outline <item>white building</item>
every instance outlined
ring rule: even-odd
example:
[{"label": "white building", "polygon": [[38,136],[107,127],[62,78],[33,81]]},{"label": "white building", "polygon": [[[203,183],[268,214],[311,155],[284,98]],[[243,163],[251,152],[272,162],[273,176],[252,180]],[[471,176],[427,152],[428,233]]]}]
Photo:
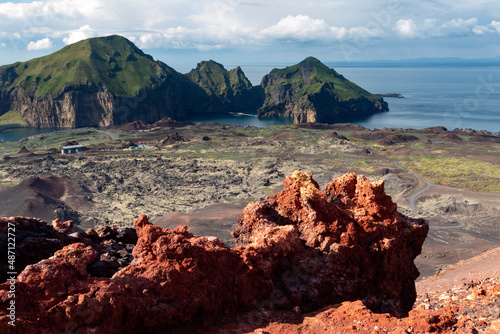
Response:
[{"label": "white building", "polygon": [[72,154],[82,152],[86,149],[85,148],[83,145],[72,145],[70,146],[65,146],[61,147],[61,154]]}]

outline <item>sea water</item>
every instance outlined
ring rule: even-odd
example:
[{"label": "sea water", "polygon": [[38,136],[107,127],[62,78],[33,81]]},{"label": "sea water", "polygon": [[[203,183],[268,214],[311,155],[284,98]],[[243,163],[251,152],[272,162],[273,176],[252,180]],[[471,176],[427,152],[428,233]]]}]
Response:
[{"label": "sea water", "polygon": [[36,135],[55,131],[60,129],[50,128],[16,128],[0,131],[0,141],[8,142],[17,141],[23,138]]},{"label": "sea water", "polygon": [[500,67],[426,67],[422,68],[338,68],[337,71],[341,73],[347,78],[373,93],[400,93],[405,98],[383,98],[389,105],[389,112],[374,115],[363,120],[352,120],[352,122],[372,129],[385,127],[408,128],[413,128],[417,129],[435,126],[443,126],[451,130],[457,128],[468,128],[493,132],[500,132]]}]

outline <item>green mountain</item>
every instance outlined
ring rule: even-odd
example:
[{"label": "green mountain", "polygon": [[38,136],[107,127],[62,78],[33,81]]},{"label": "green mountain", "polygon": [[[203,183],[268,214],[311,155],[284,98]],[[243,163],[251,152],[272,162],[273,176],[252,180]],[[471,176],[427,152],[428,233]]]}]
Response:
[{"label": "green mountain", "polygon": [[293,117],[294,123],[315,122],[333,123],[346,116],[365,115],[388,110],[387,103],[381,98],[368,92],[345,78],[313,57],[309,57],[298,64],[282,69],[274,69],[262,79],[261,85],[265,94],[265,101],[259,111],[259,117]]},{"label": "green mountain", "polygon": [[253,87],[251,83],[245,75],[239,66],[234,69],[227,71],[222,64],[211,60],[207,61],[203,61],[197,65],[196,69],[191,70],[187,75],[193,82],[204,90],[210,97],[212,110],[216,110],[220,112],[255,111],[262,105],[263,99],[262,92],[260,87]]},{"label": "green mountain", "polygon": [[174,71],[163,63],[154,61],[150,56],[145,54],[132,43],[123,37],[117,36],[108,36],[110,37],[88,39],[68,46],[50,55],[25,62],[16,63],[10,66],[4,66],[0,68],[0,84],[5,89],[11,89],[15,87],[23,87],[27,93],[39,97],[46,94],[54,94],[69,86],[76,85],[102,85],[115,96],[126,96],[131,97],[137,95],[140,89],[156,85],[161,81],[161,77]]},{"label": "green mountain", "polygon": [[68,46],[50,55],[28,61],[0,67],[0,115],[10,110],[18,111],[31,126],[40,127],[74,127],[118,124],[139,119],[147,121],[155,121],[165,116],[181,117],[202,111],[208,103],[208,96],[187,78],[170,67],[146,54],[125,38],[115,35],[106,37],[87,39]]}]

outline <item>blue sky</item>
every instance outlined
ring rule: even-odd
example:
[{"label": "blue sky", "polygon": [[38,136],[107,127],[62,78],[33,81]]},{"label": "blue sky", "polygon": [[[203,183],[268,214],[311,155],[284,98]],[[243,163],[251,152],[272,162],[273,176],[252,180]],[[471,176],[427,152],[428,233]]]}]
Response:
[{"label": "blue sky", "polygon": [[368,0],[338,0],[309,2],[294,0],[263,1],[257,0],[197,0],[193,1],[123,0],[42,0],[30,2],[0,2],[0,65],[49,54],[69,44],[85,38],[118,34],[127,37],[148,53],[172,66],[195,66],[198,61],[212,59],[227,64],[295,63],[312,54],[323,61],[338,61],[415,58],[422,57],[450,57],[479,58],[500,56],[500,0],[436,0],[432,1]]}]

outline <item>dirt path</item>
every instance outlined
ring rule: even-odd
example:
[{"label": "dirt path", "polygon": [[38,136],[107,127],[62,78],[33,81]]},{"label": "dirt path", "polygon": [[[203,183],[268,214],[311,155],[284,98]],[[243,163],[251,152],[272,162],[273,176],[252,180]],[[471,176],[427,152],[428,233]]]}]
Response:
[{"label": "dirt path", "polygon": [[95,130],[98,132],[103,133],[107,135],[112,139],[110,140],[118,140],[118,138],[113,134],[107,131],[101,130]]},{"label": "dirt path", "polygon": [[[424,183],[424,186],[411,195],[407,198],[410,208],[418,212],[418,209],[416,203],[417,199],[430,189],[430,188],[435,187],[441,187],[434,184],[410,171],[404,167],[396,160],[392,160],[393,164],[400,169],[405,171],[420,181]],[[466,222],[456,219],[452,220],[458,223],[458,225],[449,225],[451,226],[443,225],[432,225],[431,228],[436,229],[459,229],[464,228],[468,225]],[[442,216],[446,221],[449,218]]]},{"label": "dirt path", "polygon": [[425,179],[419,176],[400,165],[401,164],[397,161],[393,161],[393,162],[398,168],[403,170],[410,174],[419,180],[424,183],[424,186],[410,196],[408,198],[409,205],[413,210],[418,211],[418,209],[416,205],[416,200],[422,195],[430,188],[434,185]]}]

